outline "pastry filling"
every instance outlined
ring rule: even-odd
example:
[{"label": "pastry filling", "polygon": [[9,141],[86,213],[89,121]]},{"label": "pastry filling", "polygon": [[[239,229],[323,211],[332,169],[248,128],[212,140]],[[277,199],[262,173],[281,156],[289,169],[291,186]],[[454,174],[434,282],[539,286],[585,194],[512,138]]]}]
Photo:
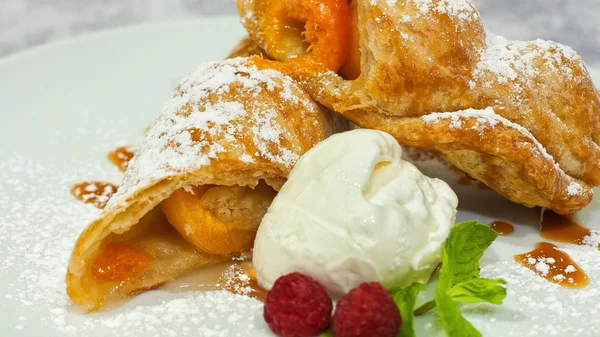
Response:
[{"label": "pastry filling", "polygon": [[131,244],[122,242],[110,242],[104,246],[101,252],[92,265],[92,273],[96,279],[107,281],[121,281],[129,279],[140,273],[150,263],[150,256],[143,250]]},{"label": "pastry filling", "polygon": [[[257,229],[261,221],[277,192],[262,181],[254,188],[243,186],[223,186],[207,185],[177,190],[167,199],[160,204],[160,217],[156,214],[142,218],[142,222],[156,222],[156,224],[136,226],[136,230],[146,233],[129,233],[133,237],[171,236],[172,228],[176,229],[180,236],[198,251],[224,257],[228,257],[248,251],[252,248]],[[92,264],[91,273],[95,279],[108,282],[121,282],[138,276],[147,269],[154,256],[163,256],[160,252],[147,251],[147,245],[141,244],[136,245],[121,241],[113,241],[109,238]]]},{"label": "pastry filling", "polygon": [[212,254],[225,256],[238,254],[252,248],[256,232],[263,217],[276,194],[274,190],[262,181],[254,188],[239,186],[214,186],[208,185],[178,190],[169,198],[161,203],[161,208],[168,221],[182,236],[185,240],[201,251]]},{"label": "pastry filling", "polygon": [[351,32],[350,39],[348,43],[348,53],[345,62],[339,70],[339,74],[346,80],[354,80],[358,78],[361,72],[360,63],[361,59],[360,44],[360,34],[358,28],[358,18],[357,1],[349,1],[349,7],[351,15]]},{"label": "pastry filling", "polygon": [[262,25],[264,30],[265,48],[269,55],[280,61],[290,61],[301,66],[320,64],[333,71],[337,72],[346,60],[350,34],[350,13],[346,0],[297,0],[287,1],[277,0],[264,5],[262,15]]}]

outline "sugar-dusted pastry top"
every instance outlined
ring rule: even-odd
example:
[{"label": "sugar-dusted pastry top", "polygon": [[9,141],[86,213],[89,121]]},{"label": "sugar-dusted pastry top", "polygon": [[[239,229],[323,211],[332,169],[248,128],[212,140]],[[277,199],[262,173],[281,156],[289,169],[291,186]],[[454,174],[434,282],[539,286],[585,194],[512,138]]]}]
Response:
[{"label": "sugar-dusted pastry top", "polygon": [[[539,39],[529,42],[513,40],[509,40],[501,36],[496,35],[488,31],[486,34],[486,46],[480,51],[480,58],[475,71],[476,76],[481,75],[483,71],[489,71],[499,76],[488,80],[494,80],[498,83],[505,83],[512,80],[515,80],[524,75],[522,79],[527,83],[531,83],[534,77],[539,71],[536,67],[536,60],[542,59],[547,69],[545,70],[556,73],[561,73],[565,76],[571,77],[576,76],[573,71],[565,61],[581,61],[580,57],[574,50],[567,46],[551,41]],[[493,87],[494,82],[484,83],[489,87]],[[580,81],[585,79],[581,77]]]},{"label": "sugar-dusted pastry top", "polygon": [[[441,1],[431,0],[410,0],[419,11],[415,16],[417,17],[426,16],[433,14],[442,14],[456,17],[462,20],[470,21],[478,19],[478,14],[476,9],[469,1],[457,0],[445,0]],[[385,0],[385,4],[387,4],[388,8],[392,8],[398,4],[407,1],[393,0]],[[402,18],[406,21],[410,21],[411,17],[409,15]],[[389,9],[383,8],[384,12],[389,13]],[[378,0],[370,0],[374,4]]]},{"label": "sugar-dusted pastry top", "polygon": [[[308,146],[308,142],[316,143],[324,134],[314,135],[303,133],[308,139],[301,143],[286,142],[285,137],[297,137],[301,127],[312,127],[318,130],[327,125],[320,107],[311,100],[290,77],[271,69],[261,69],[241,58],[203,64],[184,78],[165,105],[162,113],[150,127],[137,155],[132,159],[121,187],[111,202],[117,202],[121,196],[157,178],[176,175],[210,165],[212,160],[224,157],[235,157],[245,162],[268,162],[280,166],[282,170],[289,170]],[[271,100],[257,100],[247,103],[236,101],[233,96],[243,91],[246,98],[257,97],[262,91],[277,97]],[[282,105],[294,106],[298,115],[280,116],[280,111],[290,110]],[[284,128],[284,124],[294,126]]]}]

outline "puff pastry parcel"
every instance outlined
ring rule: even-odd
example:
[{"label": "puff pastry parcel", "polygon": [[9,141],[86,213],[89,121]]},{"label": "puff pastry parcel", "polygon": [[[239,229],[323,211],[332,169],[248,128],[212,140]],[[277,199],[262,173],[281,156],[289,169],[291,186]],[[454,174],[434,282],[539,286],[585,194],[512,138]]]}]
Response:
[{"label": "puff pastry parcel", "polygon": [[275,194],[300,156],[329,135],[345,128],[346,124],[321,108],[289,77],[275,70],[261,68],[246,58],[238,58],[203,65],[183,80],[147,133],[139,150],[128,166],[122,185],[106,206],[101,216],[90,224],[80,236],[73,250],[66,278],[68,295],[84,312],[98,310],[110,301],[158,286],[189,270],[223,261],[251,248],[258,224]]},{"label": "puff pastry parcel", "polygon": [[[290,37],[275,33],[259,18],[268,8],[261,0],[237,0],[242,20],[250,35],[271,56],[282,63],[271,65],[286,72],[297,79],[314,99],[362,127],[378,129],[392,134],[400,143],[430,150],[509,199],[527,206],[546,206],[560,213],[571,213],[586,206],[593,198],[592,185],[600,185],[600,98],[580,57],[572,49],[553,42],[539,40],[530,42],[510,41],[485,31],[478,12],[469,0],[434,0],[428,1],[406,0],[352,0],[350,6],[355,39],[349,42],[350,48],[347,63],[360,57],[360,74],[356,80],[346,80],[325,64],[308,64],[304,67],[286,67],[287,59],[269,51],[269,44],[262,45],[261,41],[288,41]],[[282,1],[270,0],[271,7]]]}]

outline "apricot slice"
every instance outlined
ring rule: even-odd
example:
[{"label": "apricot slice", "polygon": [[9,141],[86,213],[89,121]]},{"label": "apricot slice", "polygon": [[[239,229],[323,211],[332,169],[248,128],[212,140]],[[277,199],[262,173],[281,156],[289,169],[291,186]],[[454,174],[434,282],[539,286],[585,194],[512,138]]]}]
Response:
[{"label": "apricot slice", "polygon": [[150,256],[141,249],[131,244],[123,242],[110,242],[105,245],[92,264],[91,269],[93,276],[98,279],[106,281],[124,281],[136,275],[144,269],[150,263]]},{"label": "apricot slice", "polygon": [[[351,18],[347,0],[272,0],[265,13],[261,14],[261,29],[265,36],[265,49],[270,56],[280,61],[286,61],[301,66],[320,64],[333,71],[338,71],[347,58],[351,31]],[[308,47],[306,51],[301,49],[306,43]]]},{"label": "apricot slice", "polygon": [[261,183],[255,189],[239,186],[204,186],[194,187],[190,190],[178,189],[172,196],[161,203],[161,208],[168,221],[182,236],[186,240],[199,250],[211,254],[227,256],[238,254],[252,248],[257,229],[259,224],[276,194],[274,190],[265,184]]},{"label": "apricot slice", "polygon": [[360,45],[360,36],[358,28],[358,13],[357,0],[350,2],[351,24],[351,33],[347,50],[347,57],[345,62],[339,70],[339,74],[346,80],[354,80],[358,78],[361,72],[360,65],[361,58]]}]

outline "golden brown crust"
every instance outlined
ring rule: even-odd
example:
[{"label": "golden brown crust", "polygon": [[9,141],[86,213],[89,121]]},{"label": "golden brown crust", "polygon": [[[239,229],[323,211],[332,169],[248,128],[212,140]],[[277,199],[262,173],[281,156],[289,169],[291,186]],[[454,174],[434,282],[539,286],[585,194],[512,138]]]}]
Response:
[{"label": "golden brown crust", "polygon": [[[560,213],[573,212],[583,207],[592,199],[591,185],[600,185],[600,98],[579,56],[568,48],[552,42],[538,40],[530,42],[508,41],[485,31],[478,13],[469,0],[424,2],[412,0],[357,0],[361,50],[361,75],[356,81],[345,81],[334,73],[316,67],[300,69],[281,68],[297,79],[315,100],[348,118],[359,126],[387,131],[402,143],[435,151],[445,159],[513,201],[529,206],[547,206]],[[497,123],[476,135],[468,127],[469,123],[466,119],[460,129],[455,127],[457,123],[426,123],[421,119],[438,112],[456,113],[453,118],[459,118],[468,109],[484,109],[492,107],[494,114],[518,127],[508,127],[502,123]],[[445,141],[449,136],[453,143]]]},{"label": "golden brown crust", "polygon": [[[98,310],[108,302],[158,286],[192,268],[222,261],[221,257],[198,252],[179,235],[166,221],[156,206],[178,189],[196,185],[256,186],[262,179],[276,189],[280,188],[296,160],[313,146],[334,132],[340,131],[346,124],[329,116],[290,78],[270,69],[261,69],[246,59],[234,59],[202,66],[183,81],[148,132],[141,147],[128,166],[123,183],[98,219],[92,222],[79,237],[73,250],[66,278],[68,295],[84,312]],[[150,266],[137,276],[119,283],[98,281],[91,273],[91,265],[105,243],[111,241],[125,241],[143,249],[152,257]]]}]

